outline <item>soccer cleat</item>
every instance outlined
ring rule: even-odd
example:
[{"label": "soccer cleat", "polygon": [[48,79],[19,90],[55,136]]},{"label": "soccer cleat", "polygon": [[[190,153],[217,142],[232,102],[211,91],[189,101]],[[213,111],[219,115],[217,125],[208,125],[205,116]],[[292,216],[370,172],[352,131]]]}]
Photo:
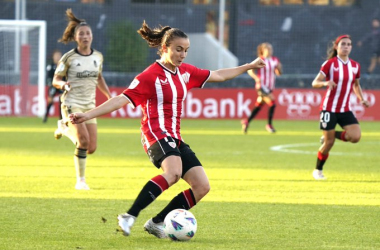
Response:
[{"label": "soccer cleat", "polygon": [[323,174],[322,170],[315,169],[312,174],[315,180],[325,180],[327,179]]},{"label": "soccer cleat", "polygon": [[60,139],[65,132],[68,132],[66,131],[70,128],[68,128],[67,123],[62,120],[58,120],[57,124],[58,126],[59,127],[55,130],[54,135],[54,136],[56,139]]},{"label": "soccer cleat", "polygon": [[144,228],[144,230],[148,232],[148,233],[153,235],[157,237],[158,238],[167,238],[166,234],[164,233],[164,229],[163,227],[164,223],[162,222],[158,223],[154,223],[152,219],[150,219],[145,223]]},{"label": "soccer cleat", "polygon": [[266,130],[271,133],[275,133],[276,131],[272,125],[271,124],[267,124],[266,126]]},{"label": "soccer cleat", "polygon": [[61,138],[62,136],[62,132],[59,128],[55,130],[54,135],[55,139],[57,139],[57,140]]},{"label": "soccer cleat", "polygon": [[247,119],[243,119],[242,121],[241,119],[242,130],[245,135],[247,133],[248,125],[248,120]]},{"label": "soccer cleat", "polygon": [[130,234],[131,227],[132,227],[136,219],[136,217],[131,215],[127,213],[123,214],[118,215],[118,224],[121,231],[122,231],[124,236],[129,236]]},{"label": "soccer cleat", "polygon": [[86,181],[78,181],[75,186],[75,189],[80,190],[90,190],[90,187],[84,182]]},{"label": "soccer cleat", "polygon": [[324,136],[321,136],[320,140],[321,146],[324,142]]}]

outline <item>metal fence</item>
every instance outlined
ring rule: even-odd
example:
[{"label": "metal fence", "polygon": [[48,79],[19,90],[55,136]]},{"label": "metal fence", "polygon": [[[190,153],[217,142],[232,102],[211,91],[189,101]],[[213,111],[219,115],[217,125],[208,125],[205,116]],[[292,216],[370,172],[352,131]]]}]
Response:
[{"label": "metal fence", "polygon": [[[367,43],[357,47],[357,42],[372,31],[371,20],[380,16],[380,1],[339,0],[226,0],[224,35],[224,44],[239,60],[240,65],[256,58],[256,46],[262,42],[270,42],[273,46],[275,55],[280,58],[284,69],[284,75],[278,78],[277,84],[282,87],[309,87],[325,58],[328,43],[340,34],[347,33],[352,36],[354,46],[351,57],[362,65],[362,74],[366,73],[373,50]],[[219,1],[211,0],[27,0],[26,17],[30,20],[44,20],[48,21],[47,55],[56,49],[66,52],[76,45],[64,45],[57,42],[66,27],[65,12],[67,8],[72,8],[77,17],[85,19],[92,27],[94,35],[93,47],[103,53],[105,58],[104,71],[109,85],[127,86],[134,75],[158,58],[155,49],[149,49],[144,40],[138,37],[136,31],[144,20],[151,26],[166,25],[179,28],[188,33],[201,33],[208,32],[217,38],[218,32]],[[0,19],[15,19],[15,1],[2,0],[0,14]],[[378,83],[380,66],[371,75],[363,77],[362,82],[363,88],[380,88]],[[217,86],[252,87],[252,81],[246,74],[238,78]],[[188,53],[197,53],[197,48],[192,47]],[[124,43],[116,48],[115,41]]]}]

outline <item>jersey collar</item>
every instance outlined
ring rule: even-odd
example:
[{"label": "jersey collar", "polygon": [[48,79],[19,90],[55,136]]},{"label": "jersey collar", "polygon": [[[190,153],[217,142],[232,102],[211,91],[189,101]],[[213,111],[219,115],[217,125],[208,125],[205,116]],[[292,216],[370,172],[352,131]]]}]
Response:
[{"label": "jersey collar", "polygon": [[83,55],[79,52],[77,48],[75,48],[75,52],[80,55],[83,56],[89,56],[93,54],[94,51],[91,47],[91,53],[88,55]]},{"label": "jersey collar", "polygon": [[173,71],[169,69],[162,64],[161,64],[159,60],[156,60],[156,64],[157,63],[165,70],[171,73],[171,74],[176,75],[178,70],[178,67],[175,68],[175,71]]},{"label": "jersey collar", "polygon": [[350,59],[348,58],[347,57],[347,61],[345,61],[338,56],[337,55],[338,60],[340,60],[343,64],[347,64],[348,63]]}]

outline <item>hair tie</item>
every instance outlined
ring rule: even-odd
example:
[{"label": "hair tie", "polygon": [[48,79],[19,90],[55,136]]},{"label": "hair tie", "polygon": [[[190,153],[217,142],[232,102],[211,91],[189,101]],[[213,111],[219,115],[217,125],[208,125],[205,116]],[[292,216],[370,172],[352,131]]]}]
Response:
[{"label": "hair tie", "polygon": [[335,41],[335,45],[339,45],[338,44],[340,41],[341,40],[344,38],[350,38],[350,36],[346,34],[347,35],[342,35],[338,37]]}]

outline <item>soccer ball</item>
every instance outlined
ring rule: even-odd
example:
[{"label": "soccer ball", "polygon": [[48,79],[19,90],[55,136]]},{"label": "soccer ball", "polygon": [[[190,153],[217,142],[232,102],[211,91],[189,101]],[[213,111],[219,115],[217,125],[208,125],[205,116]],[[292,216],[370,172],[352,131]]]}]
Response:
[{"label": "soccer ball", "polygon": [[164,231],[167,236],[172,240],[177,241],[187,241],[191,239],[195,235],[197,228],[197,223],[196,219],[192,213],[184,209],[175,209],[170,212],[165,218],[164,223]]}]

